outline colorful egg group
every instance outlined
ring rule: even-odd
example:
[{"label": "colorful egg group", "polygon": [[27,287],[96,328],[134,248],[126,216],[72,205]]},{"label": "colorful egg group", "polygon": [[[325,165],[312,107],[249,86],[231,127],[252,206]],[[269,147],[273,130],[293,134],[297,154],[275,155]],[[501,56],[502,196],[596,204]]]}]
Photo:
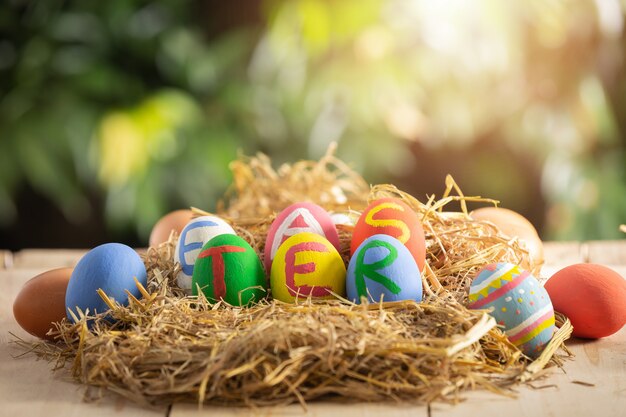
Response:
[{"label": "colorful egg group", "polygon": [[267,271],[269,272],[279,247],[290,237],[299,233],[307,232],[316,234],[323,237],[333,245],[338,251],[340,247],[339,237],[334,223],[331,217],[324,209],[317,205],[310,203],[303,202],[290,205],[279,214],[270,227],[268,231],[264,252],[264,263]]},{"label": "colorful egg group", "polygon": [[324,238],[317,234],[306,232],[302,232],[289,237],[277,250],[271,268],[270,282],[273,298],[286,302],[294,302],[298,298],[331,299],[335,297],[330,293],[334,293],[345,297],[346,271],[343,260],[334,245]]},{"label": "colorful egg group", "polygon": [[212,302],[223,300],[232,305],[242,306],[257,302],[266,296],[266,282],[264,269],[254,249],[244,240],[239,236],[228,234],[223,234],[213,238],[204,245],[198,255],[193,272],[193,278],[192,295],[198,295],[198,288]]},{"label": "colorful egg group", "polygon": [[[73,271],[67,287],[64,306],[78,316],[77,308],[84,312],[89,311],[89,314],[102,313],[109,310],[108,306],[96,291],[101,288],[108,297],[123,305],[128,305],[128,298],[127,291],[137,298],[142,297],[135,283],[135,278],[145,287],[148,276],[143,262],[137,253],[131,248],[125,245],[117,243],[106,243],[91,250],[80,259]],[[73,320],[72,315],[68,313],[68,319]]]},{"label": "colorful egg group", "polygon": [[413,210],[401,200],[393,198],[384,198],[375,201],[370,204],[361,215],[354,228],[351,244],[351,254],[353,255],[364,240],[371,236],[378,234],[385,234],[394,237],[407,247],[419,267],[420,271],[424,268],[425,262],[425,238],[423,228],[419,219]]},{"label": "colorful egg group", "polygon": [[15,300],[13,306],[14,317],[20,326],[29,333],[40,338],[52,340],[51,336],[45,334],[54,327],[53,322],[59,322],[66,317],[65,302],[66,292],[73,268],[58,268],[38,275],[25,283]]},{"label": "colorful egg group", "polygon": [[177,276],[177,282],[179,287],[191,294],[192,279],[195,262],[203,246],[214,237],[223,234],[230,234],[235,235],[235,230],[223,220],[214,216],[202,216],[194,219],[187,224],[183,229],[180,235],[175,251],[174,261],[181,264],[181,270]]},{"label": "colorful egg group", "polygon": [[556,310],[566,315],[570,320],[573,326],[573,335],[584,338],[599,338],[609,336],[620,330],[626,323],[626,281],[620,274],[605,266],[594,264],[576,264],[564,268],[553,275],[544,285]]},{"label": "colorful egg group", "polygon": [[492,309],[490,313],[503,328],[509,340],[528,356],[534,358],[538,356],[546,345],[551,339],[555,329],[555,320],[553,307],[548,293],[530,273],[513,264],[505,263],[489,264],[479,273],[470,286],[469,307],[473,309]]},{"label": "colorful egg group", "polygon": [[407,300],[411,299],[419,302],[422,298],[422,283],[419,269],[411,253],[400,241],[390,236],[381,234],[371,236],[362,242],[355,252],[349,263],[346,286],[348,299],[360,303],[363,296],[371,302]]}]

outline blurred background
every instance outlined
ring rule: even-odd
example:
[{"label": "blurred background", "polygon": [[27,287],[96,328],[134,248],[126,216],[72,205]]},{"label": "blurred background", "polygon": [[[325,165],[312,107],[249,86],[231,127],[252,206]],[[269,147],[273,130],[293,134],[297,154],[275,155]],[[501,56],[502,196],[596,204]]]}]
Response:
[{"label": "blurred background", "polygon": [[0,247],[14,250],[26,247],[91,247],[106,241],[120,241],[144,247],[152,225],[165,212],[190,205],[212,210],[231,179],[227,164],[239,154],[268,153],[277,164],[321,157],[332,140],[338,142],[338,156],[348,162],[371,183],[392,182],[423,201],[431,194],[442,195],[445,175],[451,173],[466,194],[493,197],[532,220],[545,240],[625,238],[617,227],[626,221],[626,58],[625,5],[618,0],[530,0],[526,2],[441,0],[167,0],[163,1],[115,0],[95,2],[60,0],[4,0],[0,6]]}]

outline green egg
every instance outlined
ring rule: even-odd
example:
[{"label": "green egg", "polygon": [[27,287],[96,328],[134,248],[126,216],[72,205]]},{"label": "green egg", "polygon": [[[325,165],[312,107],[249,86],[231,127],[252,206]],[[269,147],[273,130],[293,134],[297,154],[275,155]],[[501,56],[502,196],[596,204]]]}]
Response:
[{"label": "green egg", "polygon": [[192,294],[197,296],[200,289],[209,301],[215,302],[222,300],[232,305],[243,306],[256,303],[267,295],[267,287],[264,269],[257,254],[251,246],[239,236],[228,234],[215,236],[202,247],[195,264],[192,279]]}]

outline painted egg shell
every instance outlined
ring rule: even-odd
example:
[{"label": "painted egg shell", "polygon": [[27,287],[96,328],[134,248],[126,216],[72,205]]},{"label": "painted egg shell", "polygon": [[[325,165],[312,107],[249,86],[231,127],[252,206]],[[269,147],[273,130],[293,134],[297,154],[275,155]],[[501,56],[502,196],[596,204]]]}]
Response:
[{"label": "painted egg shell", "polygon": [[553,307],[547,292],[529,272],[523,270],[518,266],[507,263],[489,264],[481,270],[470,286],[469,303],[469,309],[492,309],[491,315],[495,318],[498,324],[504,327],[505,333],[510,341],[529,357],[537,357],[546,345],[550,341],[555,330],[555,320]]},{"label": "painted egg shell", "polygon": [[265,272],[258,256],[254,250],[245,240],[238,236],[230,234],[223,234],[213,238],[204,245],[198,255],[193,272],[192,295],[198,295],[198,286],[208,300],[214,302],[223,300],[232,305],[246,305],[256,302],[265,297],[267,293]]},{"label": "painted egg shell", "polygon": [[353,255],[362,242],[369,237],[378,234],[385,234],[395,238],[405,245],[413,256],[420,270],[423,270],[425,263],[425,240],[423,228],[419,219],[413,210],[401,200],[393,198],[385,198],[374,201],[370,204],[361,215],[355,226],[351,243],[351,254]]},{"label": "painted egg shell", "polygon": [[609,336],[620,330],[626,323],[626,280],[614,270],[598,264],[576,264],[564,268],[553,275],[545,284],[545,288],[550,296],[555,310],[564,314],[569,318],[573,326],[573,336],[585,338],[599,338]]},{"label": "painted egg shell", "polygon": [[14,317],[20,326],[29,333],[43,339],[54,340],[45,334],[53,327],[53,322],[59,322],[66,317],[65,300],[68,283],[73,270],[72,268],[58,268],[38,275],[25,283],[15,300],[13,306]]},{"label": "painted egg shell", "polygon": [[[127,305],[128,299],[127,290],[138,299],[142,297],[134,281],[134,277],[145,287],[147,279],[145,266],[138,254],[131,248],[125,245],[117,243],[107,243],[94,248],[82,257],[75,267],[68,284],[65,300],[66,309],[71,310],[76,314],[78,308],[84,312],[88,309],[90,315],[107,311],[109,308],[102,298],[98,295],[97,290],[102,289],[108,297],[123,305]],[[68,318],[73,321],[72,317],[68,312]]]},{"label": "painted egg shell", "polygon": [[193,211],[185,209],[170,212],[157,221],[153,227],[149,239],[149,247],[158,247],[162,242],[167,242],[172,231],[176,231],[180,235],[183,229],[193,218]]},{"label": "painted egg shell", "polygon": [[361,297],[367,297],[370,302],[406,300],[411,299],[419,302],[422,298],[422,283],[419,269],[411,253],[400,241],[388,235],[378,234],[366,239],[355,252],[349,263],[346,282],[347,298],[360,304]]},{"label": "painted egg shell", "polygon": [[280,245],[290,237],[298,233],[307,232],[313,233],[326,238],[338,251],[340,247],[338,234],[335,226],[329,214],[321,207],[312,203],[303,203],[293,204],[283,210],[276,218],[270,227],[268,231],[264,253],[264,263],[267,271],[270,271],[273,260]]},{"label": "painted egg shell", "polygon": [[334,297],[330,292],[345,296],[346,271],[344,262],[335,247],[326,239],[314,233],[304,232],[290,237],[280,246],[272,263],[270,279],[273,298],[286,302],[293,302],[298,298],[334,299]]},{"label": "painted egg shell", "polygon": [[214,216],[202,216],[191,220],[183,229],[176,246],[174,260],[181,264],[181,270],[177,276],[177,283],[180,288],[191,294],[192,281],[193,271],[197,256],[204,245],[214,237],[224,234],[230,234],[235,235],[235,230],[223,220]]}]

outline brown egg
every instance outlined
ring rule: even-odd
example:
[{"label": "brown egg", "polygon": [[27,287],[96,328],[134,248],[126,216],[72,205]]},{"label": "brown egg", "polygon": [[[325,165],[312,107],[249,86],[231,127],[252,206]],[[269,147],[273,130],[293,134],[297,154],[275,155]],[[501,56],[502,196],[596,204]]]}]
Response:
[{"label": "brown egg", "polygon": [[65,298],[66,291],[73,268],[58,268],[40,274],[26,282],[15,299],[13,306],[14,317],[20,326],[29,333],[43,339],[53,340],[51,336],[46,336],[47,331],[54,327],[51,322],[57,322],[66,317]]},{"label": "brown egg", "polygon": [[179,233],[180,233],[184,227],[193,217],[193,211],[186,209],[182,209],[171,212],[159,219],[152,229],[149,240],[149,246],[154,247],[168,240],[172,229]]},{"label": "brown egg", "polygon": [[488,221],[494,224],[506,235],[510,237],[517,237],[526,244],[526,247],[529,251],[534,265],[540,265],[544,263],[543,244],[534,226],[526,218],[514,211],[505,208],[485,207],[473,211],[469,214],[474,220],[483,221]]}]

